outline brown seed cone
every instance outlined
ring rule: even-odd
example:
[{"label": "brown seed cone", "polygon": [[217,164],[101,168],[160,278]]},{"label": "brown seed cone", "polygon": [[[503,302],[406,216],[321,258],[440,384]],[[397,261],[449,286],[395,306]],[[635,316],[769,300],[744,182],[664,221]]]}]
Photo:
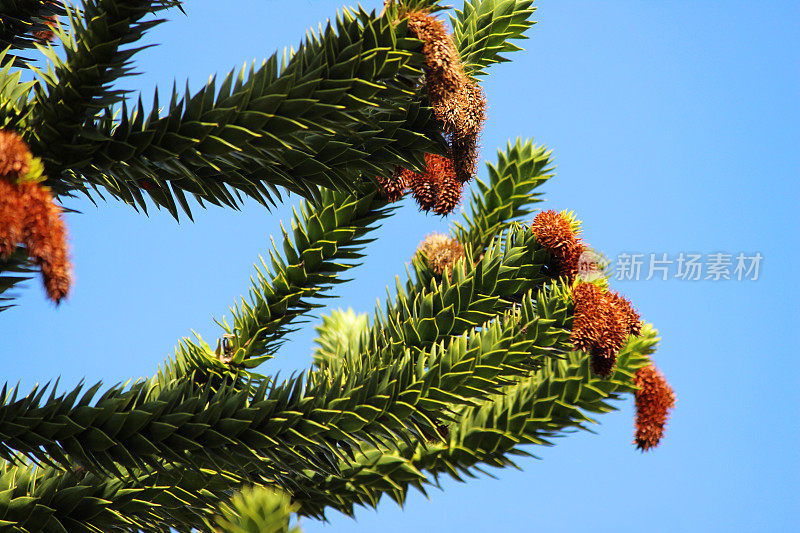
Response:
[{"label": "brown seed cone", "polygon": [[663,437],[665,426],[676,401],[676,397],[674,391],[663,375],[655,366],[651,364],[638,370],[635,376],[634,381],[638,389],[635,393],[636,415],[636,424],[635,443],[638,449],[646,451],[657,446]]},{"label": "brown seed cone", "polygon": [[[443,210],[452,203],[456,194],[460,201],[460,192],[453,189],[452,182],[456,181],[453,163],[449,158],[429,153],[425,155],[426,163],[426,170],[424,174],[417,174],[409,171],[408,176],[409,187],[420,208],[425,211],[436,210],[437,206],[439,210]],[[440,198],[442,191],[446,191],[444,198]]]},{"label": "brown seed cone", "polygon": [[22,239],[24,212],[24,205],[22,204],[20,194],[17,186],[4,179],[0,179],[0,258],[6,258],[12,254]]},{"label": "brown seed cone", "polygon": [[49,298],[58,304],[68,294],[71,284],[71,266],[68,259],[66,229],[62,220],[60,210],[54,203],[51,194],[46,188],[34,183],[23,183],[18,185],[21,201],[24,207],[24,216],[22,241],[28,250],[29,257],[40,266],[46,291]]},{"label": "brown seed cone", "polygon": [[4,178],[13,182],[29,171],[32,155],[27,145],[17,133],[9,130],[0,130],[0,178]]},{"label": "brown seed cone", "polygon": [[432,209],[436,204],[438,188],[438,184],[427,174],[415,174],[410,184],[410,189],[413,196],[421,210],[428,211]]},{"label": "brown seed cone", "polygon": [[574,318],[572,327],[571,340],[576,349],[591,353],[599,343],[602,336],[603,324],[606,319],[607,309],[607,303],[603,289],[591,283],[580,283],[572,290],[572,299],[574,303]]},{"label": "brown seed cone", "polygon": [[456,261],[465,257],[465,252],[464,248],[457,240],[442,234],[435,233],[426,237],[424,241],[420,244],[417,251],[424,259],[430,269],[438,275],[442,275],[445,271],[449,272]]},{"label": "brown seed cone", "polygon": [[584,251],[584,246],[576,234],[569,219],[563,214],[550,210],[541,212],[535,217],[531,228],[539,243],[550,252],[555,260],[558,275],[565,276],[572,280],[578,274],[580,254]]},{"label": "brown seed cone", "polygon": [[592,354],[591,365],[592,372],[597,375],[604,377],[608,377],[612,374],[616,364],[616,355]]}]

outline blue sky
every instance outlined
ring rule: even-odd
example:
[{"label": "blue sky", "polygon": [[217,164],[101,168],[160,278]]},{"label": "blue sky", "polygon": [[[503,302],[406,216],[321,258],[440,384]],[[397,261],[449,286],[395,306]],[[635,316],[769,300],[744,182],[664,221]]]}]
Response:
[{"label": "blue sky", "polygon": [[[762,254],[758,281],[614,280],[611,285],[628,296],[664,338],[655,359],[677,391],[678,404],[661,447],[642,455],[632,445],[632,400],[619,403],[620,411],[602,417],[595,433],[572,434],[551,448],[530,449],[543,460],[521,460],[522,471],[504,471],[463,484],[446,480],[426,498],[414,493],[403,510],[388,499],[376,511],[360,510],[355,521],[333,513],[329,525],[303,520],[308,532],[549,530],[554,531],[797,531],[800,526],[798,357],[792,352],[798,341],[798,180],[800,167],[800,6],[795,2],[585,1],[541,0],[525,51],[511,55],[513,63],[493,67],[484,85],[489,99],[489,119],[482,141],[482,157],[491,160],[508,139],[531,137],[553,150],[558,173],[545,187],[548,209],[572,209],[584,223],[584,239],[613,259],[621,253],[643,254],[646,271],[649,254]],[[68,206],[84,212],[67,216],[76,272],[74,295],[57,310],[43,298],[38,282],[28,283],[17,308],[0,314],[4,332],[0,348],[5,380],[29,386],[61,376],[63,385],[102,380],[109,384],[152,374],[181,338],[195,331],[212,340],[219,333],[214,323],[248,287],[252,266],[289,212],[289,205],[269,212],[249,201],[241,212],[197,209],[195,221],[178,224],[165,213],[138,214],[118,203],[69,202]],[[138,55],[139,77],[124,79],[121,85],[150,95],[155,84],[168,91],[174,79],[198,88],[209,76],[297,43],[304,30],[331,16],[342,1],[271,2],[244,0],[225,3],[197,0],[186,3],[187,17],[176,14],[147,38],[162,45]],[[365,264],[353,272],[359,281],[339,288],[333,306],[370,312],[428,232],[445,230],[449,221],[420,214],[410,201],[378,231]],[[264,370],[287,372],[308,367],[313,335],[309,325]]]}]

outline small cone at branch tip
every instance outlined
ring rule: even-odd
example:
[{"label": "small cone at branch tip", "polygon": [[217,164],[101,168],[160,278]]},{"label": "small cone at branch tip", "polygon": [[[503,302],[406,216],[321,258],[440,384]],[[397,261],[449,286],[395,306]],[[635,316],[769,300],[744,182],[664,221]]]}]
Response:
[{"label": "small cone at branch tip", "polygon": [[612,375],[616,362],[616,358],[626,339],[630,334],[639,335],[641,327],[638,314],[632,309],[628,300],[616,293],[612,293],[593,283],[579,283],[572,289],[572,298],[574,305],[574,319],[572,329],[571,340],[575,348],[592,355],[591,366],[594,373],[604,377]]},{"label": "small cone at branch tip", "polygon": [[636,429],[634,442],[639,450],[646,451],[659,445],[664,433],[664,429],[670,415],[670,411],[674,408],[676,400],[674,391],[663,374],[652,364],[641,368],[637,371],[633,381],[638,388],[635,392],[636,416]]},{"label": "small cone at branch tip", "polygon": [[563,213],[558,213],[552,210],[539,212],[534,219],[531,228],[538,242],[554,256],[558,275],[565,276],[573,280],[578,273],[580,257],[585,248],[577,234],[572,219]]},{"label": "small cone at branch tip", "polygon": [[455,239],[442,234],[435,233],[426,237],[424,241],[418,247],[417,253],[422,256],[429,268],[437,275],[441,275],[447,271],[449,272],[456,261],[465,257],[465,251],[463,245]]}]

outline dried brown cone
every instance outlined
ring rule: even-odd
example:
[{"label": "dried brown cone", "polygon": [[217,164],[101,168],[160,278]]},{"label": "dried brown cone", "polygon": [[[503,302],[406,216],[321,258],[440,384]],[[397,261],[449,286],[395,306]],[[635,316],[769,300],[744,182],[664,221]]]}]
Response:
[{"label": "dried brown cone", "polygon": [[584,251],[584,246],[575,231],[569,218],[564,214],[550,210],[541,212],[535,217],[531,228],[539,244],[551,253],[555,261],[558,275],[566,276],[571,280],[578,274],[580,254]]},{"label": "dried brown cone", "polygon": [[433,181],[427,173],[425,174],[415,174],[412,179],[409,188],[420,209],[424,211],[429,211],[436,205],[438,184]]},{"label": "dried brown cone", "polygon": [[437,275],[441,275],[447,271],[449,272],[456,261],[465,257],[465,251],[463,245],[456,240],[445,235],[435,233],[426,237],[424,241],[418,247],[417,253],[421,255],[430,269]]},{"label": "dried brown cone", "polygon": [[471,180],[477,173],[478,153],[477,134],[466,136],[462,138],[451,138],[450,145],[456,176],[460,182],[465,183]]},{"label": "dried brown cone", "polygon": [[27,145],[17,133],[9,130],[0,130],[0,178],[4,178],[15,183],[19,177],[24,175],[29,171],[32,155]]},{"label": "dried brown cone", "polygon": [[423,41],[423,53],[425,57],[425,80],[428,96],[435,115],[442,124],[444,133],[450,138],[451,150],[456,167],[456,174],[462,183],[470,180],[476,173],[478,153],[477,146],[478,138],[486,118],[486,99],[482,88],[465,74],[460,57],[451,37],[442,22],[425,11],[416,11],[408,15],[408,29],[419,39]]},{"label": "dried brown cone", "polygon": [[432,103],[432,107],[438,119],[444,123],[445,128],[444,132],[460,139],[470,136],[476,136],[482,131],[486,116],[486,97],[481,87],[465,75],[457,89],[453,92],[449,93],[442,99]]},{"label": "dried brown cone", "polygon": [[60,209],[54,202],[49,190],[36,183],[22,183],[17,186],[21,202],[24,207],[24,216],[22,234],[22,242],[27,248],[29,256],[41,269],[46,293],[51,300],[58,304],[68,294],[72,279],[67,247],[67,236]]},{"label": "dried brown cone", "polygon": [[377,177],[377,180],[384,194],[389,202],[395,202],[401,200],[409,186],[412,177],[414,173],[401,167],[397,166],[392,177],[389,178]]},{"label": "dried brown cone", "polygon": [[623,345],[629,333],[624,312],[616,305],[614,299],[607,290],[591,283],[580,283],[572,290],[572,298],[574,305],[574,317],[571,336],[571,340],[575,348],[591,354],[592,371],[600,376],[607,377],[611,375],[615,366],[617,354]]},{"label": "dried brown cone", "polygon": [[443,178],[439,184],[439,189],[435,204],[432,209],[435,214],[444,216],[449,214],[460,204],[463,191],[463,183],[453,176],[448,175]]},{"label": "dried brown cone", "polygon": [[620,319],[625,324],[625,328],[629,334],[637,336],[641,333],[642,323],[640,315],[633,307],[631,303],[628,299],[616,292],[609,292],[609,297],[620,315]]},{"label": "dried brown cone", "polygon": [[415,11],[408,14],[408,28],[415,37],[423,42],[423,54],[425,58],[425,75],[428,94],[432,103],[438,102],[448,94],[457,91],[459,86],[463,83],[464,75],[459,54],[443,22],[425,11]]},{"label": "dried brown cone", "polygon": [[23,229],[24,209],[17,186],[6,179],[0,179],[0,258],[7,258],[15,251],[17,244],[21,242]]},{"label": "dried brown cone", "polygon": [[635,392],[636,416],[636,424],[635,443],[638,449],[646,451],[657,446],[662,438],[667,421],[676,401],[675,393],[663,375],[653,364],[640,368],[636,373],[634,383],[639,388]]},{"label": "dried brown cone", "polygon": [[[452,183],[456,181],[454,168],[451,160],[443,156],[430,153],[425,155],[426,163],[426,170],[424,174],[417,174],[412,172],[408,173],[409,187],[421,210],[427,211],[439,209],[439,214],[447,214],[443,211],[449,204],[454,208],[460,200],[461,191],[454,189]],[[445,190],[445,197],[440,201],[440,195]],[[458,199],[453,206],[454,197],[457,193]]]}]

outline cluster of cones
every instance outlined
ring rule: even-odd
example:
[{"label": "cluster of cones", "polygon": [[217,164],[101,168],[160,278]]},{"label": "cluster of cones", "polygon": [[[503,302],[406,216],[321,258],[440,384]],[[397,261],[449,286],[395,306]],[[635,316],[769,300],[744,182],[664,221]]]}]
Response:
[{"label": "cluster of cones", "polygon": [[41,270],[47,296],[57,304],[68,294],[71,284],[71,266],[68,258],[66,232],[60,209],[54,202],[49,190],[38,183],[42,180],[40,162],[33,157],[28,147],[18,134],[12,131],[0,130],[0,259],[8,259],[21,244],[27,250],[28,256]]},{"label": "cluster of cones", "polygon": [[396,201],[409,189],[422,210],[442,215],[450,214],[460,202],[464,183],[468,182],[476,173],[478,154],[478,139],[486,118],[486,100],[482,89],[465,72],[455,45],[443,22],[424,11],[413,11],[407,14],[409,32],[423,43],[423,54],[425,58],[425,84],[428,98],[435,115],[449,143],[449,157],[426,153],[426,172],[419,174],[398,167],[391,178],[378,178],[390,201]]},{"label": "cluster of cones", "polygon": [[[625,297],[600,285],[578,279],[582,254],[589,249],[578,236],[578,224],[570,215],[553,211],[543,211],[535,217],[532,228],[539,244],[551,254],[557,275],[566,278],[572,286],[571,296],[574,306],[574,318],[572,327],[571,340],[575,348],[591,355],[591,366],[594,373],[606,378],[613,374],[617,356],[629,336],[641,334],[642,322],[639,315]],[[637,371],[635,381],[638,388],[636,395],[637,414],[636,425],[636,445],[643,450],[647,450],[657,445],[663,434],[663,429],[675,400],[674,393],[662,374],[652,364]]]},{"label": "cluster of cones", "polygon": [[426,156],[426,171],[421,174],[399,167],[391,178],[378,178],[379,183],[390,202],[398,201],[409,189],[420,208],[425,211],[431,211],[438,215],[446,215],[452,212],[460,202],[464,185],[456,178],[452,159],[429,153]]}]

